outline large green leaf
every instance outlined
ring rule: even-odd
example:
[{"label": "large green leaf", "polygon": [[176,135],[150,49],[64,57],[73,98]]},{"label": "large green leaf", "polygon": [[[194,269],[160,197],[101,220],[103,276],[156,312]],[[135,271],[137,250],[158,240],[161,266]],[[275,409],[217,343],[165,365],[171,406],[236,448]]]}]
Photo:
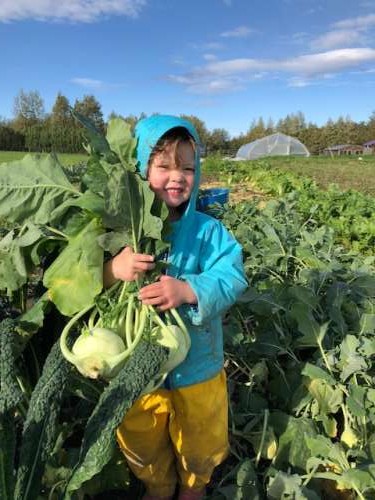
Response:
[{"label": "large green leaf", "polygon": [[270,423],[279,439],[277,454],[275,460],[275,466],[278,467],[285,465],[290,464],[302,470],[306,470],[306,464],[308,459],[311,455],[305,439],[308,436],[316,436],[316,429],[312,420],[303,417],[295,418],[280,411],[276,411],[270,414]]},{"label": "large green leaf", "polygon": [[300,346],[316,346],[322,343],[327,331],[328,326],[328,322],[320,325],[313,316],[313,310],[311,306],[305,303],[297,302],[291,306],[290,313],[289,313],[292,318],[297,321],[298,329],[302,336],[296,339],[296,344]]},{"label": "large green leaf", "polygon": [[15,243],[14,229],[12,230],[2,239],[0,241],[0,289],[5,290],[9,295],[13,292],[17,290],[27,282],[27,272],[24,260],[19,247]]},{"label": "large green leaf", "polygon": [[17,236],[14,230],[8,232],[4,238],[0,240],[0,290],[6,290],[8,295],[19,289],[22,285],[26,283],[28,274],[27,257],[29,252],[26,248],[30,248],[42,238],[42,233],[39,228],[32,224],[25,225],[22,231]]},{"label": "large green leaf", "polygon": [[274,478],[271,479],[267,492],[267,498],[270,500],[288,499],[299,500],[319,500],[321,497],[315,492],[303,486],[302,478],[296,474],[288,474],[282,471],[279,471]]},{"label": "large green leaf", "polygon": [[80,194],[68,180],[55,155],[41,156],[28,154],[21,160],[0,164],[0,216],[12,222],[20,223],[29,222],[44,224],[49,222],[54,209],[59,206],[70,197],[74,197]]},{"label": "large green leaf", "polygon": [[136,167],[136,160],[134,154],[134,150],[136,145],[136,141],[132,134],[130,125],[122,119],[118,118],[114,118],[109,122],[107,130],[107,140],[112,150],[116,153],[127,170],[135,171]]},{"label": "large green leaf", "polygon": [[42,327],[44,320],[46,312],[51,304],[49,300],[47,292],[45,292],[34,304],[34,305],[18,318],[18,327],[23,335],[27,334],[30,335],[38,331]]},{"label": "large green leaf", "polygon": [[92,219],[80,232],[68,240],[68,244],[46,271],[44,276],[43,283],[48,289],[48,297],[64,315],[70,316],[93,303],[95,297],[99,294],[102,289],[103,283],[103,251],[98,242],[98,236],[103,233],[103,229],[100,223],[96,219]]},{"label": "large green leaf", "polygon": [[151,213],[155,196],[149,186],[147,181],[143,180],[139,175],[123,168],[120,164],[112,165],[111,175],[104,191],[105,203],[105,212],[103,216],[103,220],[106,227],[112,228],[118,231],[125,232],[127,236],[124,240],[124,245],[129,242],[139,250],[139,243],[143,237],[149,237],[157,240],[161,239],[163,224],[161,218],[156,216]]},{"label": "large green leaf", "polygon": [[85,145],[88,152],[94,154],[100,154],[104,156],[108,159],[116,157],[110,149],[107,141],[103,134],[98,130],[93,122],[88,118],[82,114],[72,109],[71,110],[72,114],[83,127],[83,131],[86,138],[89,142],[89,145]]},{"label": "large green leaf", "polygon": [[227,479],[232,479],[232,476],[235,476],[235,484],[232,484],[218,488],[218,492],[228,500],[245,500],[249,499],[256,500],[260,500],[260,492],[259,494],[260,487],[254,467],[250,459],[246,459],[240,463],[239,466],[231,471],[231,472],[227,477]]}]

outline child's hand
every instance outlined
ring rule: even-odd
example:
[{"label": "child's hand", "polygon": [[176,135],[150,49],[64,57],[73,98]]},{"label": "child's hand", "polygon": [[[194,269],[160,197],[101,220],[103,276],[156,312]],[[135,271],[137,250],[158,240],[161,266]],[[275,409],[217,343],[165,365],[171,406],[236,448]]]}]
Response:
[{"label": "child's hand", "polygon": [[131,247],[125,247],[123,250],[105,265],[104,274],[104,281],[107,287],[117,280],[128,281],[135,281],[139,276],[143,272],[154,269],[155,265],[153,255],[134,253]]},{"label": "child's hand", "polygon": [[197,304],[197,297],[188,283],[166,275],[162,275],[158,281],[142,288],[139,292],[139,297],[143,304],[156,306],[158,310],[163,311],[177,307],[184,303]]}]

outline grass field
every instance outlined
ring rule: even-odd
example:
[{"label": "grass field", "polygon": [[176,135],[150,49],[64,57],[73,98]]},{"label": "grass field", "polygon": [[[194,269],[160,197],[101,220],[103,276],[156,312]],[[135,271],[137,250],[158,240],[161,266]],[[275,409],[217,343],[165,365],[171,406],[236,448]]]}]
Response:
[{"label": "grass field", "polygon": [[[76,154],[60,153],[57,155],[62,165],[67,166],[72,165],[87,160],[87,154]],[[0,151],[0,163],[13,161],[18,160],[24,157],[26,153],[25,152],[11,151]]]},{"label": "grass field", "polygon": [[282,169],[288,170],[301,175],[313,178],[321,188],[326,188],[331,184],[337,184],[342,190],[353,189],[370,195],[375,196],[375,156],[370,156],[354,157],[332,157],[334,158],[319,156],[321,157],[297,158],[289,157],[267,158],[267,162],[272,166]]}]

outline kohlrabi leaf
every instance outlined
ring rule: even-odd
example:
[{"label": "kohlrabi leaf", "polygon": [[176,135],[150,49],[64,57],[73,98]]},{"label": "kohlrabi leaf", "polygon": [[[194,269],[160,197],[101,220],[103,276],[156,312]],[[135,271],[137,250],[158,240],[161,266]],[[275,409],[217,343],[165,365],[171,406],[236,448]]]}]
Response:
[{"label": "kohlrabi leaf", "polygon": [[42,327],[44,320],[46,311],[47,311],[51,304],[48,298],[47,291],[34,303],[34,305],[18,318],[18,329],[23,336],[32,334],[38,331]]},{"label": "kohlrabi leaf", "polygon": [[49,222],[54,209],[71,197],[76,197],[80,195],[79,191],[69,182],[56,156],[52,155],[44,156],[28,154],[21,160],[0,164],[0,216],[11,222],[19,223],[30,222],[45,224]]},{"label": "kohlrabi leaf", "polygon": [[118,229],[122,228],[130,234],[134,236],[136,241],[140,240],[144,213],[144,207],[142,183],[143,181],[135,174],[124,169],[121,164],[113,165],[112,173],[104,192],[105,202],[105,214],[103,218],[104,224],[108,228]]},{"label": "kohlrabi leaf", "polygon": [[97,157],[90,157],[87,163],[87,168],[85,173],[83,177],[83,184],[92,192],[98,194],[103,194],[104,187],[105,187],[108,181],[110,170],[110,168],[105,168],[111,166],[111,164],[107,164],[102,159],[102,161]]},{"label": "kohlrabi leaf", "polygon": [[31,248],[43,235],[39,228],[32,224],[25,225],[22,232],[17,235],[14,230],[7,233],[0,241],[0,290],[6,290],[8,295],[19,289],[22,285],[26,283],[28,274],[28,265],[27,263],[30,252],[27,247]]},{"label": "kohlrabi leaf", "polygon": [[98,237],[99,244],[103,249],[103,250],[107,251],[111,253],[111,255],[116,255],[124,246],[128,246],[133,244],[130,236],[127,232],[123,231],[110,231]]},{"label": "kohlrabi leaf", "polygon": [[97,219],[92,219],[90,223],[81,231],[76,235],[68,239],[68,244],[45,272],[43,282],[48,290],[48,297],[55,304],[62,314],[70,316],[91,304],[96,296],[101,291],[103,284],[103,250],[99,245],[97,239],[104,231],[102,226]]},{"label": "kohlrabi leaf", "polygon": [[131,128],[129,124],[122,119],[116,117],[109,122],[107,130],[107,139],[111,148],[118,156],[122,164],[126,169],[134,172],[136,169],[136,161],[134,153],[134,149],[136,145],[136,141],[132,135]]},{"label": "kohlrabi leaf", "polygon": [[83,127],[83,132],[85,136],[89,143],[89,147],[86,147],[89,153],[99,154],[105,157],[109,160],[116,160],[115,156],[111,150],[107,141],[103,134],[97,129],[92,121],[77,111],[71,110],[73,116],[80,122]]}]

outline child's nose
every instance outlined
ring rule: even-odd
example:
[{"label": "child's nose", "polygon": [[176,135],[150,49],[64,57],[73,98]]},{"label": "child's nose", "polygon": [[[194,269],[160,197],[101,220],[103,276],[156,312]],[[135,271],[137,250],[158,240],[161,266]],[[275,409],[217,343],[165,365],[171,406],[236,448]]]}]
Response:
[{"label": "child's nose", "polygon": [[181,169],[177,168],[173,168],[171,171],[171,179],[175,180],[179,180],[179,181],[183,180],[183,173]]}]

